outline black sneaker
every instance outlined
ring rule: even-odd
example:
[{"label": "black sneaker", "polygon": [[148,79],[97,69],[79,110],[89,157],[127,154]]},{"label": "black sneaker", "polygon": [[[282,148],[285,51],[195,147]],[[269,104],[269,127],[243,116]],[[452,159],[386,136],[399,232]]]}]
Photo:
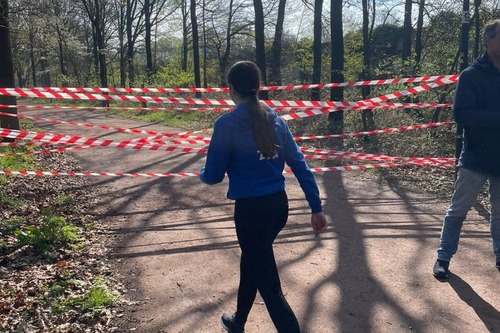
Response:
[{"label": "black sneaker", "polygon": [[235,322],[234,318],[234,314],[230,315],[226,313],[224,313],[221,318],[221,324],[224,329],[229,333],[244,333],[244,326],[239,324]]},{"label": "black sneaker", "polygon": [[444,279],[448,278],[449,274],[449,261],[440,260],[438,259],[435,264],[433,268],[433,276],[439,279]]}]

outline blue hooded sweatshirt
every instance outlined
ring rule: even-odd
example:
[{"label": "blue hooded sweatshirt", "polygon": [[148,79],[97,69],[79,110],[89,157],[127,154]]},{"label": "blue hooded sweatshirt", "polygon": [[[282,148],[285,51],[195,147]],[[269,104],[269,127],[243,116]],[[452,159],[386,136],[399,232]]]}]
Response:
[{"label": "blue hooded sweatshirt", "polygon": [[317,185],[313,176],[285,121],[276,115],[274,110],[268,107],[266,109],[274,126],[277,153],[273,158],[265,159],[258,150],[252,133],[251,118],[245,103],[241,103],[231,112],[223,115],[215,121],[213,133],[209,147],[205,167],[201,170],[200,177],[201,181],[207,184],[221,183],[227,173],[229,180],[229,186],[227,197],[232,200],[257,197],[275,193],[285,189],[285,179],[283,172],[285,163],[291,168],[305,194],[306,198],[313,213],[321,212],[322,208]]},{"label": "blue hooded sweatshirt", "polygon": [[468,68],[462,72],[455,92],[454,109],[454,114],[456,122],[463,127],[463,147],[458,165],[476,172],[492,176],[500,176],[500,71],[494,68],[486,53],[480,57]]}]

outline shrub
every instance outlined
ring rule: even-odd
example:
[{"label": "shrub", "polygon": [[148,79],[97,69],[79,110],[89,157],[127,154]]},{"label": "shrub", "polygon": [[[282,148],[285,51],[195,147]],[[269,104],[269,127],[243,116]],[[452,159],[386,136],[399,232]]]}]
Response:
[{"label": "shrub", "polygon": [[28,226],[25,231],[18,230],[15,233],[18,240],[18,245],[22,247],[26,245],[32,246],[37,253],[42,254],[52,251],[59,247],[64,247],[75,244],[79,239],[79,228],[67,222],[62,216],[49,215],[51,214],[43,216],[41,226]]}]

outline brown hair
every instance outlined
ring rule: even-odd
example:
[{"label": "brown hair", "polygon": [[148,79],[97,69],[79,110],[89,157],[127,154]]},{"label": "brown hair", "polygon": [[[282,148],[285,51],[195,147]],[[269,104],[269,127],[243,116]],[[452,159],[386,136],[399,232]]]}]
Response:
[{"label": "brown hair", "polygon": [[497,28],[500,26],[500,19],[494,19],[496,20],[491,20],[487,22],[483,29],[483,36],[482,34],[483,44],[487,47],[485,42],[489,39],[495,38],[498,32]]},{"label": "brown hair", "polygon": [[261,74],[257,65],[250,61],[241,61],[236,63],[229,69],[227,77],[228,83],[232,85],[234,89],[243,97],[249,99],[249,104],[248,111],[252,120],[252,133],[258,149],[265,158],[272,158],[276,153],[276,149],[273,125],[270,120],[268,112],[264,108],[259,101],[258,94],[260,87]]}]

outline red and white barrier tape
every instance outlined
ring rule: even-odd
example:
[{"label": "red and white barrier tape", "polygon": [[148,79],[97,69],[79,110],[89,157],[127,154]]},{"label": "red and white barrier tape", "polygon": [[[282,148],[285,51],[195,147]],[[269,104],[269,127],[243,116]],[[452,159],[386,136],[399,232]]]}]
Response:
[{"label": "red and white barrier tape", "polygon": [[182,177],[199,176],[199,173],[121,173],[99,172],[69,172],[47,171],[32,171],[22,170],[18,171],[8,170],[0,170],[0,174],[9,175],[13,175],[28,176],[32,175],[41,176],[82,176],[86,177],[97,176],[128,177]]},{"label": "red and white barrier tape", "polygon": [[331,160],[341,160],[364,161],[380,161],[400,163],[409,162],[428,164],[455,164],[455,158],[443,158],[421,157],[396,157],[390,156],[370,155],[362,154],[358,155],[355,153],[353,153],[349,155],[340,154],[342,155],[333,154],[325,155],[304,155],[304,158],[308,159]]},{"label": "red and white barrier tape", "polygon": [[[340,159],[370,160],[385,161],[400,161],[423,162],[440,163],[444,164],[448,163],[452,163],[456,160],[453,158],[448,158],[418,157],[398,157],[385,155],[350,152],[331,150],[315,149],[317,148],[300,147],[300,151],[304,153],[306,158],[327,159],[337,159],[331,156],[336,156]],[[307,153],[314,153],[312,154],[305,154]]]},{"label": "red and white barrier tape", "polygon": [[22,104],[16,105],[10,105],[0,104],[0,108],[34,109],[65,110],[110,110],[133,111],[184,111],[188,112],[193,111],[206,111],[219,112],[228,111],[232,109],[232,107],[181,107],[116,107],[112,106],[108,107],[86,106],[67,106],[45,105],[26,105]]},{"label": "red and white barrier tape", "polygon": [[[77,126],[81,126],[89,128],[96,128],[106,130],[117,130],[115,131],[137,134],[141,134],[156,135],[151,140],[161,139],[163,137],[173,137],[184,138],[189,140],[200,141],[205,143],[209,143],[210,139],[203,136],[194,136],[191,134],[202,132],[208,132],[207,130],[201,131],[192,131],[177,133],[172,133],[160,132],[149,130],[141,130],[135,129],[114,127],[103,125],[96,125],[85,123],[70,122],[61,120],[36,117],[27,116],[25,115],[0,112],[0,115],[40,121],[48,122],[56,124],[64,124]],[[316,136],[307,136],[295,137],[295,141],[333,138],[340,138],[357,137],[369,135],[383,134],[428,128],[432,128],[440,126],[446,126],[454,124],[454,122],[438,122],[426,124],[405,126],[397,128],[392,128],[377,130],[339,134]],[[7,143],[11,146],[15,146],[15,143]]]},{"label": "red and white barrier tape", "polygon": [[332,112],[349,110],[350,111],[355,111],[373,109],[386,109],[409,108],[416,108],[439,107],[451,107],[453,104],[422,104],[424,105],[409,103],[377,103],[373,104],[369,104],[362,106],[350,107],[338,107],[332,108],[328,107],[320,108],[307,108],[306,111],[301,111],[281,116],[285,121],[291,120],[295,120],[303,118],[316,116],[328,114]]},{"label": "red and white barrier tape", "polygon": [[[0,88],[0,95],[34,98],[49,98],[62,99],[85,100],[98,100],[128,102],[135,102],[169,104],[198,104],[205,105],[234,106],[233,100],[215,99],[176,98],[153,96],[112,95],[83,93],[67,93],[43,92],[35,89],[13,88]],[[262,102],[271,107],[281,106],[290,107],[341,107],[352,108],[358,106],[372,105],[379,102],[384,102],[391,99],[407,96],[448,84],[457,82],[452,79],[443,79],[427,84],[407,89],[375,98],[356,102],[317,101],[284,101],[262,100]]]},{"label": "red and white barrier tape", "polygon": [[[39,176],[82,176],[87,177],[96,176],[103,177],[101,176],[124,177],[198,177],[200,173],[196,172],[190,173],[185,172],[181,173],[122,173],[100,172],[69,172],[47,171],[30,171],[22,170],[18,171],[8,170],[0,170],[0,174],[7,175],[13,175],[28,176],[32,175]],[[368,164],[332,167],[311,168],[311,171],[315,173],[334,171],[348,171],[395,167],[402,166],[428,166],[428,165],[409,163],[379,163],[377,164]],[[287,169],[282,173],[287,174],[293,174],[291,170]],[[454,167],[454,165],[436,165],[434,166],[447,167]]]},{"label": "red and white barrier tape", "polygon": [[26,98],[38,98],[61,99],[79,100],[100,101],[138,102],[142,103],[165,104],[187,104],[194,105],[198,104],[203,105],[234,106],[234,102],[230,100],[226,100],[220,99],[216,100],[189,98],[176,98],[170,97],[148,96],[118,95],[95,94],[89,93],[61,93],[41,91],[31,88],[0,88],[0,95],[21,97]]},{"label": "red and white barrier tape", "polygon": [[[44,149],[35,151],[31,151],[7,153],[0,153],[0,157],[9,157],[25,155],[50,154],[48,153],[60,153],[72,150],[80,150],[88,148],[94,148],[99,146],[93,145],[77,145],[73,146],[49,149]],[[143,141],[139,139],[138,142],[141,142],[143,144],[147,144],[148,146],[155,147],[155,149],[150,150],[160,150],[156,147],[162,146],[168,144],[189,144],[200,143],[198,142],[187,142],[175,140],[167,142],[158,141],[156,142]],[[53,143],[40,143],[47,145],[53,145]],[[171,149],[167,149],[167,151],[174,151]],[[0,146],[4,146],[1,143]],[[11,146],[16,146],[14,145],[8,145]],[[188,151],[184,151],[187,153]]]},{"label": "red and white barrier tape", "polygon": [[[35,87],[38,91],[73,93],[191,93],[202,92],[204,93],[225,92],[229,91],[227,87],[191,88],[116,88],[84,87]],[[411,83],[430,82],[438,80],[458,78],[458,75],[441,75],[439,76],[429,76],[409,78],[398,78],[360,81],[336,83],[320,84],[291,85],[273,86],[267,86],[261,87],[261,90],[277,91],[278,90],[299,90],[318,88],[328,88],[343,87],[360,86],[379,85]]]},{"label": "red and white barrier tape", "polygon": [[[304,152],[310,152],[323,155],[304,155],[308,158],[330,159],[328,158],[359,160],[384,161],[392,161],[391,164],[414,164],[445,167],[454,165],[454,159],[450,158],[411,157],[397,157],[375,154],[369,154],[348,152],[327,150],[308,148],[300,148]],[[101,141],[99,140],[65,136],[55,134],[37,133],[32,133],[9,130],[5,130],[0,133],[0,136],[5,136],[6,131],[12,134],[19,132],[17,138],[21,137],[35,139],[49,143],[61,143],[60,139],[64,139],[62,143],[73,143],[87,144],[87,148],[99,146],[110,147],[117,147],[121,148],[130,147],[134,149],[138,149],[145,148],[153,150],[159,150],[162,145],[153,145],[142,143],[139,144],[126,141],[115,143],[110,140]],[[184,153],[190,153],[194,152],[201,153],[206,153],[206,149],[195,149],[175,147],[167,147],[161,150],[171,151],[176,151],[180,150]],[[28,154],[55,152],[60,152],[71,149],[83,149],[84,147],[79,146],[67,148],[59,148],[37,152],[25,152]],[[367,168],[362,166],[355,166],[351,167],[345,167],[345,169],[335,168],[335,170],[351,170]],[[15,153],[10,154],[5,154],[5,156],[11,156]]]},{"label": "red and white barrier tape", "polygon": [[[451,158],[414,157],[398,157],[374,154],[354,153],[356,152],[331,151],[308,148],[301,148],[301,151],[305,153],[310,152],[314,152],[318,154],[306,154],[303,156],[307,159],[316,159],[325,160],[329,159],[336,160],[346,160],[361,161],[359,160],[372,161],[399,162],[431,163],[429,164],[443,164],[454,163],[455,159]],[[31,151],[12,153],[4,153],[0,154],[0,157],[8,157],[24,155],[46,154],[53,153],[60,153],[72,150],[81,150],[87,148],[94,148],[99,146],[93,145],[86,145],[82,146],[65,147],[50,149],[46,149],[35,151]],[[143,143],[147,143],[152,146],[161,146],[168,143],[163,142],[156,142],[156,144],[152,144],[148,142],[140,142]]]},{"label": "red and white barrier tape", "polygon": [[[324,107],[320,108],[314,107],[274,107],[274,110],[278,112],[305,112],[302,114],[292,116],[290,115],[284,115],[285,120],[296,119],[302,118],[310,114],[311,116],[325,114],[336,111],[351,110],[376,109],[412,108],[448,108],[452,107],[452,104],[446,103],[376,103],[352,108],[348,107]],[[154,108],[126,107],[102,107],[68,106],[27,105],[0,105],[0,108],[36,109],[72,110],[100,110],[139,111],[180,111],[191,112],[195,111],[206,112],[226,112],[231,111],[234,107],[176,107]]]},{"label": "red and white barrier tape", "polygon": [[125,128],[115,127],[103,125],[96,125],[85,123],[71,122],[67,121],[36,117],[29,116],[18,114],[12,114],[8,113],[0,112],[0,116],[4,116],[15,117],[22,119],[28,119],[36,121],[41,121],[48,122],[56,124],[62,124],[76,126],[82,126],[88,128],[95,128],[105,130],[113,130],[121,132],[136,134],[140,134],[155,135],[155,138],[169,137],[173,137],[187,139],[191,140],[195,143],[200,143],[195,141],[199,141],[208,143],[207,138],[203,136],[194,136],[191,134],[197,133],[201,133],[205,131],[189,131],[177,133],[173,133],[159,132],[151,130],[142,130]]},{"label": "red and white barrier tape", "polygon": [[136,140],[125,140],[120,142],[116,142],[112,140],[101,140],[94,138],[87,138],[76,136],[70,136],[59,134],[53,134],[25,131],[21,131],[6,129],[0,129],[0,137],[5,137],[15,139],[20,139],[53,143],[77,145],[82,145],[100,147],[126,148],[137,149],[160,150],[164,151],[188,153],[200,153],[202,154],[207,152],[206,148],[190,148],[175,146],[168,146],[166,147],[162,145],[156,144],[143,143]]},{"label": "red and white barrier tape", "polygon": [[433,123],[417,125],[413,125],[395,128],[391,128],[379,130],[375,130],[358,132],[347,133],[341,134],[323,135],[307,136],[298,136],[294,137],[295,141],[314,140],[319,139],[340,138],[359,137],[367,135],[386,134],[390,133],[403,132],[411,130],[415,130],[429,128],[433,128],[441,126],[448,126],[454,124],[454,122],[436,122],[438,123]]},{"label": "red and white barrier tape", "polygon": [[4,153],[0,154],[0,157],[9,157],[25,155],[34,155],[43,154],[56,153],[60,153],[65,152],[71,150],[79,150],[91,148],[93,148],[96,146],[74,146],[70,147],[66,147],[50,149],[46,149],[35,151],[30,151],[15,153]]},{"label": "red and white barrier tape", "polygon": [[[180,140],[172,142],[166,142],[158,140],[152,141],[155,137],[146,139],[146,138],[135,140],[126,140],[118,142],[111,140],[101,140],[94,138],[85,138],[77,136],[70,136],[59,134],[54,134],[39,132],[21,131],[6,129],[0,129],[0,137],[7,137],[17,139],[25,139],[53,144],[66,144],[99,147],[107,147],[173,151],[178,151],[184,153],[199,153],[203,154],[207,152],[207,148],[190,148],[175,146],[165,146],[172,143],[181,144],[197,144],[201,141],[191,140]],[[332,159],[331,155],[337,156],[341,159],[369,160],[386,161],[423,161],[435,163],[452,163],[455,159],[442,158],[420,157],[398,157],[376,154],[370,154],[349,152],[302,147],[300,148],[303,153],[313,153],[306,155],[306,158],[323,159]],[[82,148],[69,148],[59,148],[43,150],[38,152],[29,152],[0,154],[0,156],[13,156],[27,154],[42,154],[77,149]]]},{"label": "red and white barrier tape", "polygon": [[[324,111],[326,112],[343,111],[347,109],[351,110],[368,109],[378,109],[401,108],[413,108],[417,109],[424,108],[448,108],[453,106],[453,104],[447,103],[374,103],[360,106],[352,107],[353,106],[343,107],[339,106],[333,107],[320,107],[322,108],[314,107],[274,107],[273,109],[278,112],[304,112],[313,111],[317,110],[322,112]],[[347,102],[350,103],[356,103],[354,102]]]}]

